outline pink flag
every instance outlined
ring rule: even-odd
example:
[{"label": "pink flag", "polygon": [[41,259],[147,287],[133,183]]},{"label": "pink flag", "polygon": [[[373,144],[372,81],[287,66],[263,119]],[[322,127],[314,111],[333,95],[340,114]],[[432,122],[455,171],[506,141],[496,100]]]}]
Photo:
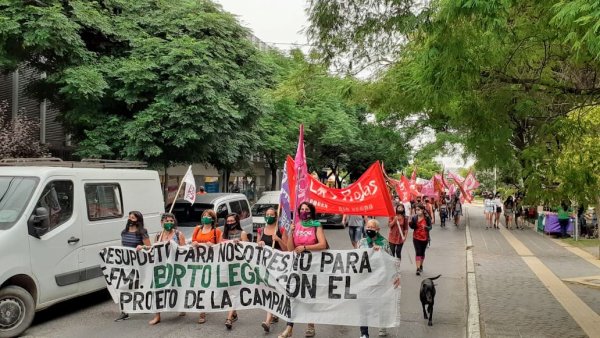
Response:
[{"label": "pink flag", "polygon": [[471,191],[478,188],[480,185],[473,173],[470,170],[464,181],[464,186],[465,190],[470,191]]},{"label": "pink flag", "polygon": [[[306,160],[304,144],[304,129],[301,123],[300,128],[299,137],[297,150],[294,161],[294,169],[296,176],[296,185],[295,190],[296,194],[295,199],[295,204],[293,207],[294,215],[296,215],[298,206],[302,203],[309,201],[309,180]],[[298,217],[294,217],[295,221],[297,225],[300,221]]]},{"label": "pink flag", "polygon": [[463,184],[464,180],[458,175],[455,174],[449,171],[448,175],[454,180],[456,185],[457,185],[461,192],[461,201],[462,201],[464,197],[469,204],[472,200],[472,198],[471,191],[465,189]]}]

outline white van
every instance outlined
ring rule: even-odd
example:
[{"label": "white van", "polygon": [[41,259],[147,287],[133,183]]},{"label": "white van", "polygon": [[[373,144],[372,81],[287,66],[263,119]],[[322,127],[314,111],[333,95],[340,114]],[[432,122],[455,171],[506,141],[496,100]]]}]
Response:
[{"label": "white van", "polygon": [[[28,328],[34,318],[34,312],[64,300],[95,291],[106,287],[100,268],[99,250],[107,246],[120,244],[121,232],[125,226],[129,211],[137,210],[143,214],[145,226],[151,234],[160,231],[160,219],[164,206],[158,172],[148,170],[37,166],[3,166],[7,164],[0,161],[0,337],[15,337]],[[78,164],[82,162],[60,162],[59,166]]]},{"label": "white van", "polygon": [[[236,193],[208,193],[201,195],[197,195],[194,205],[183,199],[179,199],[176,201],[172,211],[177,220],[179,229],[185,236],[187,241],[189,242],[193,233],[194,228],[200,224],[200,219],[203,212],[208,209],[214,210],[217,216],[219,228],[223,230],[227,215],[231,213],[235,213],[239,215],[242,229],[248,233],[251,241],[252,239],[252,216],[247,198],[244,194]],[[170,210],[170,204],[166,209]]]},{"label": "white van", "polygon": [[279,205],[280,191],[265,191],[256,203],[251,208],[252,214],[253,230],[255,234],[258,229],[264,227],[266,222],[264,218],[266,211],[270,208],[274,208],[277,212]]}]

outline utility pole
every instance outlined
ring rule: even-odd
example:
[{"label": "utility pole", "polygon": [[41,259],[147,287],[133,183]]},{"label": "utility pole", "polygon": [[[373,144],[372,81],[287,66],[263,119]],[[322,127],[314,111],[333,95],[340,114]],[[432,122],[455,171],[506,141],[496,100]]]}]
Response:
[{"label": "utility pole", "polygon": [[497,169],[495,165],[494,167],[494,195],[496,194],[497,190]]}]

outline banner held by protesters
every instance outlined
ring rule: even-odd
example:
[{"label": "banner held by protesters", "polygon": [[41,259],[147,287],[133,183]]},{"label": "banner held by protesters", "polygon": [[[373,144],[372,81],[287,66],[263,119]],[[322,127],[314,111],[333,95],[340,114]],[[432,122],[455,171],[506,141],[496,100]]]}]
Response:
[{"label": "banner held by protesters", "polygon": [[298,254],[294,252],[284,252],[252,243],[230,241],[211,246],[178,246],[175,242],[155,244],[150,251],[121,247],[107,247],[100,252],[102,272],[113,300],[127,313],[188,312],[214,312],[260,308],[275,314],[285,320],[296,322],[340,325],[398,327],[400,315],[397,303],[401,292],[392,285],[399,275],[395,258],[381,250],[366,249],[344,250],[331,250]]}]

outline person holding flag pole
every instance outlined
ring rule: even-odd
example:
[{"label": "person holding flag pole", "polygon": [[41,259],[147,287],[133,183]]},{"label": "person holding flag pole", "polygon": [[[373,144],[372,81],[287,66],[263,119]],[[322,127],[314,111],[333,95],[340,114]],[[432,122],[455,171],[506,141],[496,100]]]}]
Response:
[{"label": "person holding flag pole", "polygon": [[[304,128],[300,124],[300,129],[298,146],[294,162],[295,166],[294,171],[296,175],[295,194],[293,202],[295,209],[288,236],[287,248],[300,255],[307,251],[318,251],[327,249],[327,243],[324,231],[320,223],[316,218],[316,209],[314,205],[309,202],[309,178],[305,154],[303,134]],[[288,322],[285,329],[277,338],[287,338],[292,337],[294,322]],[[314,323],[309,323],[305,333],[305,337],[315,337],[315,327]]]}]

